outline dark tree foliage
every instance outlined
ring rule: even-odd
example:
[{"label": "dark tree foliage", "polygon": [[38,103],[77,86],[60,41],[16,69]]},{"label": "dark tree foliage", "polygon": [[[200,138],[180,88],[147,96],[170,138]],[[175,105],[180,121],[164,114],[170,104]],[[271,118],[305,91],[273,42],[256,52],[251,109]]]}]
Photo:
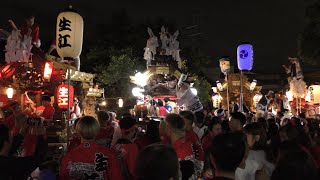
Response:
[{"label": "dark tree foliage", "polygon": [[149,36],[147,32],[147,26],[153,29],[154,34],[158,36],[162,25],[167,27],[169,33],[173,33],[179,29],[180,31],[179,39],[181,46],[181,56],[185,63],[186,68],[184,69],[190,74],[196,74],[199,78],[195,85],[202,100],[206,101],[210,88],[210,84],[202,78],[199,69],[207,64],[210,60],[204,56],[199,46],[193,43],[189,43],[189,45],[182,45],[184,44],[188,44],[187,40],[184,39],[182,30],[173,22],[160,17],[153,20],[148,20],[143,24],[135,25],[132,21],[124,9],[116,12],[112,15],[111,22],[103,24],[97,25],[97,39],[88,43],[84,54],[81,58],[81,70],[98,74],[96,80],[101,84],[99,85],[105,88],[107,97],[132,97],[131,90],[134,86],[130,81],[129,75],[130,76],[134,75],[136,71],[144,71],[146,62],[143,58],[144,48],[146,46],[146,42]]},{"label": "dark tree foliage", "polygon": [[306,24],[303,31],[299,37],[298,40],[299,57],[306,63],[312,65],[319,65],[320,57],[320,1],[318,0],[316,2],[307,7],[306,12]]}]

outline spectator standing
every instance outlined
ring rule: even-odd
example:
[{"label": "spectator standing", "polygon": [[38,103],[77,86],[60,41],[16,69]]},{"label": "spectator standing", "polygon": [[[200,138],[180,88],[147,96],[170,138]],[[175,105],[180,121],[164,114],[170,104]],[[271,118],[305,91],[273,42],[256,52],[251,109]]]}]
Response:
[{"label": "spectator standing", "polygon": [[77,147],[72,150],[65,155],[61,163],[60,170],[60,180],[69,179],[92,179],[96,178],[105,179],[117,179],[121,180],[122,176],[119,169],[119,165],[114,153],[109,149],[99,144],[95,143],[95,138],[98,133],[100,129],[99,123],[94,117],[88,116],[84,116],[78,121],[76,128],[81,137],[81,144]]},{"label": "spectator standing", "polygon": [[110,148],[111,146],[112,141],[114,132],[114,128],[111,123],[109,113],[105,111],[99,111],[97,114],[98,120],[100,124],[100,130],[96,138],[96,142],[99,144],[103,145]]},{"label": "spectator standing", "polygon": [[179,164],[177,155],[175,151],[171,146],[160,144],[154,144],[148,146],[141,151],[138,156],[136,161],[135,168],[135,178],[138,180],[175,180],[180,179],[181,176]]},{"label": "spectator standing", "polygon": [[214,167],[215,171],[215,176],[212,180],[234,180],[235,178],[235,172],[237,168],[243,164],[246,158],[246,146],[245,141],[244,141],[242,136],[237,133],[229,133],[225,134],[221,134],[215,137],[212,143],[212,148],[210,148],[210,153],[212,157],[212,163]]},{"label": "spectator standing", "polygon": [[136,135],[136,131],[137,127],[136,124],[136,120],[133,118],[128,116],[121,119],[119,123],[121,130],[122,134],[121,138],[117,140],[116,144],[112,147],[115,151],[117,155],[118,160],[119,160],[122,173],[126,179],[132,179],[134,174],[134,166],[136,158],[139,152],[138,147],[137,145],[133,143],[133,141]]},{"label": "spectator standing", "polygon": [[35,153],[31,156],[25,157],[19,157],[11,156],[11,152],[16,152],[18,147],[20,146],[24,139],[24,137],[30,127],[25,122],[19,133],[15,136],[14,136],[12,142],[10,137],[9,128],[5,125],[0,123],[0,175],[1,179],[26,179],[31,173],[33,171],[39,166],[42,161],[44,156],[47,149],[47,144],[44,139],[43,135],[44,135],[45,131],[43,126],[37,126],[36,131],[37,136],[36,147]]},{"label": "spectator standing", "polygon": [[230,116],[229,124],[231,132],[235,132],[239,131],[242,132],[243,130],[243,126],[245,125],[246,121],[246,117],[243,113],[239,112],[234,112],[236,113],[231,113],[231,118]]},{"label": "spectator standing", "polygon": [[205,160],[204,159],[204,153],[202,145],[200,142],[200,140],[196,133],[194,132],[192,127],[194,122],[196,118],[194,114],[190,111],[181,111],[179,114],[182,116],[185,122],[185,125],[186,137],[192,144],[193,149],[197,159],[201,161]]}]

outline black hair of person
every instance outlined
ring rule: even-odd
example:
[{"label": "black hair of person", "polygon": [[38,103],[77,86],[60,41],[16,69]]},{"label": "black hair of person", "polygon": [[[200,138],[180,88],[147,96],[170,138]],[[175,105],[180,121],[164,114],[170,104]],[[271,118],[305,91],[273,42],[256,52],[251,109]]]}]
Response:
[{"label": "black hair of person", "polygon": [[242,134],[238,133],[228,133],[224,134],[220,134],[216,136],[212,142],[210,149],[212,157],[213,157],[215,164],[215,168],[220,170],[222,171],[231,172],[235,172],[235,171],[240,164],[242,162],[246,152],[246,145]]}]

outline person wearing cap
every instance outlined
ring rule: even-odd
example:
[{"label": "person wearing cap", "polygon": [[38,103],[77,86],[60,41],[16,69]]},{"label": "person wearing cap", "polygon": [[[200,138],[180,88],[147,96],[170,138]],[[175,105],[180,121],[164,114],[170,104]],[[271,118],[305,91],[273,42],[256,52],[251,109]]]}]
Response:
[{"label": "person wearing cap", "polygon": [[246,117],[243,113],[239,112],[234,112],[236,113],[231,113],[231,118],[230,116],[229,124],[231,132],[239,132],[237,131],[241,132],[243,131],[243,127],[246,123]]},{"label": "person wearing cap", "polygon": [[111,148],[115,150],[115,151],[120,162],[120,167],[123,175],[128,179],[132,179],[132,178],[134,174],[134,165],[139,152],[138,147],[137,145],[133,143],[134,139],[136,135],[136,130],[137,128],[135,119],[129,116],[123,118],[119,121],[119,125],[121,130],[122,135],[120,139],[117,140],[116,144]]},{"label": "person wearing cap", "polygon": [[203,161],[204,159],[204,153],[202,145],[200,142],[200,140],[196,133],[194,132],[192,127],[193,123],[194,122],[196,118],[194,114],[190,111],[186,110],[187,111],[182,111],[178,114],[182,116],[185,122],[186,138],[189,139],[193,146],[193,149],[195,153],[197,159]]}]

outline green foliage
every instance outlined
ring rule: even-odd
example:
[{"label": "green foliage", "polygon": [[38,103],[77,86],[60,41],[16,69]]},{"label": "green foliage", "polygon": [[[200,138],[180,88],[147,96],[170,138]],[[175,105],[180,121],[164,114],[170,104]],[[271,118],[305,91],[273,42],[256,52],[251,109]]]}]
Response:
[{"label": "green foliage", "polygon": [[[148,38],[147,27],[151,27],[156,35],[159,32],[162,25],[168,27],[169,32],[173,33],[177,28],[175,22],[171,22],[164,19],[159,18],[155,20],[147,21],[143,24],[137,25],[133,25],[128,15],[124,9],[113,13],[110,23],[106,24],[99,24],[97,27],[97,36],[100,39],[92,39],[89,43],[88,49],[85,56],[81,58],[81,70],[98,74],[96,79],[100,84],[100,86],[105,88],[107,97],[123,97],[127,99],[131,97],[131,90],[134,85],[130,81],[129,76],[135,75],[135,69],[142,72],[145,68],[145,60],[143,60],[143,49],[145,46]],[[198,90],[200,98],[205,105],[210,99],[209,93],[211,86],[205,79],[201,78],[201,67],[205,66],[212,60],[206,57],[205,58],[202,48],[200,48],[201,43],[195,44],[189,40],[184,40],[183,32],[180,33],[179,40],[184,47],[182,47],[181,55],[183,60],[182,65],[182,72],[190,74],[196,74],[200,77],[195,84],[195,86]],[[190,41],[188,46],[188,41]]]},{"label": "green foliage", "polygon": [[204,78],[197,78],[194,83],[194,88],[196,88],[198,92],[198,96],[203,105],[206,106],[211,103],[211,98],[210,94],[211,88],[212,87],[210,83]]},{"label": "green foliage", "polygon": [[205,56],[201,49],[196,47],[186,47],[184,51],[183,49],[183,54],[181,55],[183,59],[186,59],[184,63],[188,72],[194,74],[196,74],[202,76],[201,72],[201,67],[205,67],[205,66],[209,65],[212,60],[212,59],[209,58]]},{"label": "green foliage", "polygon": [[298,39],[298,53],[300,58],[305,62],[312,65],[319,65],[320,53],[320,1],[318,0],[313,4],[306,8],[306,21],[307,21],[304,29]]},{"label": "green foliage", "polygon": [[141,66],[144,61],[134,56],[131,47],[126,49],[116,50],[111,48],[109,52],[109,57],[110,63],[104,63],[97,65],[94,69],[97,73],[97,77],[101,83],[103,83],[106,87],[106,96],[113,97],[131,97],[131,90],[133,85],[130,82],[129,76],[134,75],[135,71],[141,69]]}]

